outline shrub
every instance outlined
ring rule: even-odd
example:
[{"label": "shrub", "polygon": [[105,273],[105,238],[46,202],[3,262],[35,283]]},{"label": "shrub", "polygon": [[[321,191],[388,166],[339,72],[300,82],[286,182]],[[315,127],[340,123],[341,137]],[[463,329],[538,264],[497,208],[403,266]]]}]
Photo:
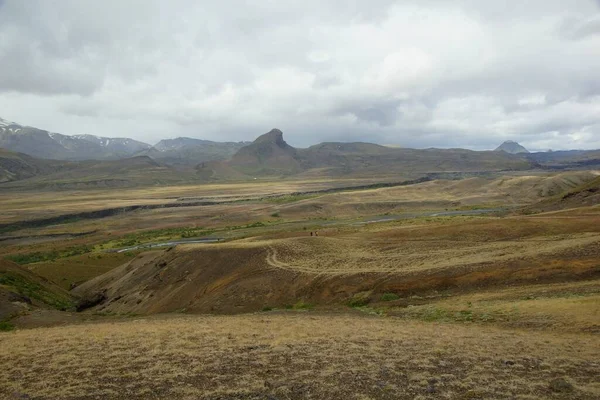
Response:
[{"label": "shrub", "polygon": [[553,392],[564,393],[572,392],[574,389],[573,385],[565,379],[563,378],[555,378],[549,383],[549,387]]},{"label": "shrub", "polygon": [[15,329],[15,326],[12,324],[6,321],[0,321],[0,331],[2,332],[6,332],[11,331]]},{"label": "shrub", "polygon": [[309,303],[304,302],[303,300],[299,300],[298,302],[293,305],[293,309],[296,310],[308,310],[313,308],[313,305]]},{"label": "shrub", "polygon": [[367,292],[361,292],[356,294],[349,300],[347,304],[348,306],[353,308],[362,307],[366,306],[370,301],[371,292],[369,291],[365,291]]},{"label": "shrub", "polygon": [[66,248],[62,250],[55,250],[47,252],[36,252],[30,253],[9,255],[5,257],[7,259],[21,265],[40,262],[51,261],[61,258],[65,258],[85,254],[93,251],[92,247],[83,245]]},{"label": "shrub", "polygon": [[359,298],[353,298],[349,300],[348,305],[348,306],[353,308],[362,307],[366,306],[369,302],[369,299]]},{"label": "shrub", "polygon": [[473,320],[473,312],[469,310],[460,310],[454,314],[454,319],[457,321],[468,322],[472,322]]},{"label": "shrub", "polygon": [[392,301],[397,300],[401,297],[394,293],[385,293],[381,296],[380,300],[383,301]]}]

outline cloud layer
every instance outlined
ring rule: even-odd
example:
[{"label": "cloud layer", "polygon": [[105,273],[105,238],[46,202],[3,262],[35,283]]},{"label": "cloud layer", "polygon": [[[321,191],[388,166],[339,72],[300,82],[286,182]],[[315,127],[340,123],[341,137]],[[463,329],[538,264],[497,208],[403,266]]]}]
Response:
[{"label": "cloud layer", "polygon": [[533,149],[600,148],[600,1],[552,0],[520,2],[442,1],[341,0],[331,1],[157,1],[141,0],[90,1],[0,0],[0,117],[66,134],[87,133],[108,136],[126,136],[152,143],[166,137],[187,136],[217,140],[247,140],[274,127],[282,128],[290,144],[305,146],[323,141],[366,141],[415,147],[443,147],[492,148],[506,139],[514,139]]}]

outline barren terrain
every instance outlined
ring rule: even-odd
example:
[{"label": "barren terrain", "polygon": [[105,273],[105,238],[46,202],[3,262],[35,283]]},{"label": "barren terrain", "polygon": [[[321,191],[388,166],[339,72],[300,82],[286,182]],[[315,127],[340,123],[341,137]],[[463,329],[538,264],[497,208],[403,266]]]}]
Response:
[{"label": "barren terrain", "polygon": [[597,399],[600,393],[597,377],[600,373],[598,338],[539,332],[533,335],[529,332],[441,323],[409,322],[401,319],[353,315],[327,315],[291,312],[283,314],[259,314],[230,317],[183,316],[154,318],[137,318],[121,322],[88,324],[22,331],[0,335],[3,350],[0,359],[4,368],[0,370],[1,394],[7,397],[79,399],[107,398],[122,399],[171,398],[194,399],[466,399],[493,398]]},{"label": "barren terrain", "polygon": [[[109,191],[31,192],[27,198],[13,191],[0,194],[4,229],[0,242],[0,311],[0,363],[0,397],[42,399],[143,398],[264,399],[412,399],[417,398],[480,399],[592,399],[599,398],[600,300],[600,207],[596,202],[597,171],[576,171],[557,174],[514,175],[433,181],[388,187],[370,187],[374,180],[291,181],[163,187]],[[218,239],[216,243],[181,244],[152,248],[146,246],[203,238]],[[157,206],[180,203],[184,206],[126,209],[103,216],[102,210],[131,206]],[[48,215],[59,220],[42,222]]]}]

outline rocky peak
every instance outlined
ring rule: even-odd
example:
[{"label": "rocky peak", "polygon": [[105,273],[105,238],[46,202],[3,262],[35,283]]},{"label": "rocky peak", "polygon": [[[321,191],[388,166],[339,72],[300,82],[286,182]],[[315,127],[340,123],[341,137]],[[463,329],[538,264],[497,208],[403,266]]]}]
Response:
[{"label": "rocky peak", "polygon": [[510,154],[529,153],[529,151],[524,147],[518,143],[514,141],[510,140],[507,140],[497,148],[496,147],[495,151],[503,151]]},{"label": "rocky peak", "polygon": [[278,129],[272,129],[272,130],[258,137],[255,141],[255,143],[274,143],[279,147],[284,148],[288,147],[288,145],[283,138],[283,132]]}]

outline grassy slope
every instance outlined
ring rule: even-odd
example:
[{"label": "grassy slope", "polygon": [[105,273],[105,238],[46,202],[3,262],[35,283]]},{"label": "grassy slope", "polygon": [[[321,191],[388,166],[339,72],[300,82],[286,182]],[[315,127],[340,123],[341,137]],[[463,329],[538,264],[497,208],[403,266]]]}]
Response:
[{"label": "grassy slope", "polygon": [[[320,229],[320,237],[309,237],[300,224],[281,229],[271,226],[242,230],[255,238],[220,245],[184,246],[168,251],[148,252],[77,288],[78,294],[105,288],[112,302],[93,309],[95,313],[129,315],[169,311],[235,312],[294,308],[302,311],[277,311],[238,316],[147,316],[142,318],[0,333],[0,397],[17,396],[43,399],[104,397],[129,399],[154,397],[219,399],[306,398],[380,399],[491,398],[597,399],[600,395],[598,321],[600,296],[599,209],[585,211],[505,218],[459,217],[432,217],[363,226],[348,225]],[[215,222],[241,225],[279,211],[281,220],[305,213],[300,205],[386,203],[391,200],[434,197],[479,203],[508,194],[512,202],[526,201],[578,183],[572,175],[558,179],[475,180],[429,183],[418,188],[382,189],[309,198],[282,204],[265,202],[237,204],[233,207],[195,211],[155,212],[101,222],[101,232],[73,240],[78,244],[107,239],[106,233],[144,228],[156,231],[156,224]],[[45,271],[50,277],[75,276],[119,261],[117,256],[97,259],[95,253],[29,265],[37,272]],[[50,295],[64,292],[25,271],[24,276]],[[68,229],[88,230],[98,222],[68,224]],[[331,206],[330,215],[359,212]],[[0,262],[20,272],[20,267]]]},{"label": "grassy slope", "polygon": [[13,318],[38,308],[47,308],[61,310],[69,310],[73,308],[74,304],[74,298],[69,293],[45,279],[13,263],[4,260],[0,260],[0,322],[10,323]]},{"label": "grassy slope", "polygon": [[99,310],[121,313],[149,313],[181,310],[231,313],[260,310],[264,306],[283,308],[300,300],[321,305],[345,305],[356,293],[371,292],[369,302],[388,291],[407,299],[414,295],[428,296],[439,291],[449,291],[452,295],[479,288],[597,279],[600,272],[598,245],[600,241],[600,215],[556,219],[535,217],[495,218],[470,217],[454,218],[421,218],[359,228],[352,226],[322,230],[319,237],[310,237],[306,230],[282,237],[277,232],[266,237],[220,244],[180,246],[176,249],[149,254],[79,286],[75,291],[82,294],[104,289],[113,302],[99,306]]},{"label": "grassy slope", "polygon": [[29,178],[39,175],[44,175],[73,168],[76,164],[72,163],[59,161],[39,159],[20,153],[10,151],[0,148],[0,184],[13,181]]},{"label": "grassy slope", "polygon": [[[128,260],[128,256],[102,253],[105,249],[127,247],[136,244],[207,235],[211,232],[218,237],[231,237],[263,235],[279,238],[304,234],[303,228],[309,230],[323,230],[323,224],[351,225],[360,216],[400,213],[413,210],[438,210],[475,207],[491,207],[526,203],[552,193],[573,187],[595,176],[586,172],[575,172],[552,176],[506,177],[490,180],[474,178],[457,181],[435,181],[417,185],[346,192],[317,196],[291,196],[219,206],[141,211],[95,220],[85,220],[13,233],[24,238],[0,242],[0,254],[21,262],[65,288],[99,275]],[[304,182],[186,186],[167,188],[130,189],[117,192],[106,190],[71,191],[59,194],[52,192],[42,192],[23,201],[22,197],[7,193],[0,197],[0,203],[8,220],[31,218],[47,214],[50,207],[53,213],[62,214],[76,211],[135,204],[152,204],[176,201],[172,195],[195,199],[232,199],[265,195],[271,193],[317,189],[337,185],[361,184],[365,182],[330,182],[308,181]],[[59,238],[27,235],[62,234]],[[252,225],[259,220],[265,223],[263,227]],[[71,236],[83,232],[84,236]]]},{"label": "grassy slope", "polygon": [[159,163],[148,157],[141,156],[132,158],[113,161],[84,161],[76,163],[73,168],[49,174],[37,175],[29,179],[10,183],[5,185],[6,188],[14,190],[50,189],[54,190],[98,188],[107,187],[111,188],[128,187],[136,187],[158,185],[175,184],[186,182],[192,182],[197,179],[193,170],[178,170]]},{"label": "grassy slope", "polygon": [[525,207],[524,211],[529,213],[555,211],[581,207],[594,206],[600,205],[600,176],[597,176],[595,179],[585,182],[570,190],[559,194],[548,199],[544,199],[529,206]]},{"label": "grassy slope", "polygon": [[481,399],[597,399],[600,394],[598,384],[600,349],[598,337],[537,332],[534,336],[530,332],[451,324],[414,322],[393,318],[382,318],[357,315],[324,315],[302,312],[291,312],[286,314],[270,313],[230,317],[216,316],[173,316],[20,331],[0,335],[3,350],[0,354],[0,395],[55,399],[111,398],[116,399],[174,398],[189,399],[258,399],[275,398],[298,399]]}]

